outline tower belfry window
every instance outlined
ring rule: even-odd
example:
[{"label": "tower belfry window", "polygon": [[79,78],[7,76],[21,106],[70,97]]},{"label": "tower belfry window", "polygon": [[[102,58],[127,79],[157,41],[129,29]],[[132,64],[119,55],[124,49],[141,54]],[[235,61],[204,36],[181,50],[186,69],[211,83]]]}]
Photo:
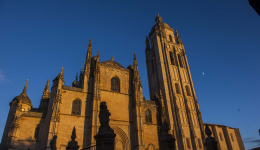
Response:
[{"label": "tower belfry window", "polygon": [[175,65],[175,63],[174,56],[172,51],[169,51],[170,59],[171,65]]},{"label": "tower belfry window", "polygon": [[117,77],[113,77],[111,80],[111,90],[116,92],[120,92],[120,82],[118,78]]},{"label": "tower belfry window", "polygon": [[172,36],[170,34],[169,36],[170,42],[173,42]]},{"label": "tower belfry window", "polygon": [[180,67],[183,68],[182,58],[180,54],[178,54],[178,58]]},{"label": "tower belfry window", "polygon": [[191,94],[190,89],[188,85],[185,86],[186,90],[187,96],[191,96]]},{"label": "tower belfry window", "polygon": [[181,94],[180,88],[178,83],[175,83],[175,87],[176,91],[177,94]]}]

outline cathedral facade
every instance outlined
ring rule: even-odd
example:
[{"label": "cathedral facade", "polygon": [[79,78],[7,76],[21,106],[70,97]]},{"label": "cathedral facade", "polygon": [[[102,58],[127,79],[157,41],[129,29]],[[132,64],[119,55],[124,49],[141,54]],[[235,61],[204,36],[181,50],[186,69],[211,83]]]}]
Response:
[{"label": "cathedral facade", "polygon": [[[162,18],[157,15],[155,24],[146,40],[146,49],[145,49],[148,79],[150,96],[151,100],[143,99],[142,86],[138,70],[138,65],[135,53],[133,57],[133,64],[125,68],[113,59],[100,62],[99,52],[93,57],[92,50],[91,40],[90,40],[84,66],[81,70],[80,75],[76,77],[71,86],[66,86],[63,77],[63,68],[54,80],[50,91],[49,81],[47,81],[40,104],[39,109],[32,106],[30,98],[26,95],[27,87],[27,82],[21,94],[13,99],[10,103],[10,108],[1,142],[1,149],[8,150],[50,150],[50,142],[54,135],[57,135],[56,145],[58,150],[65,150],[70,140],[71,132],[75,126],[77,137],[76,139],[81,149],[86,148],[95,149],[96,142],[94,137],[98,132],[100,124],[98,119],[100,102],[105,101],[111,114],[110,119],[110,125],[116,134],[115,143],[115,149],[122,150],[158,150],[160,146],[160,140],[162,129],[162,123],[165,119],[170,127],[170,132],[176,140],[175,145],[175,150],[204,150],[205,135],[204,130],[206,124],[203,123],[199,106],[196,96],[186,55],[183,44],[177,31],[172,29],[168,24],[162,22]],[[216,124],[208,124],[212,131],[213,135],[218,142],[219,149],[224,150],[243,150],[245,149],[238,129]]]}]

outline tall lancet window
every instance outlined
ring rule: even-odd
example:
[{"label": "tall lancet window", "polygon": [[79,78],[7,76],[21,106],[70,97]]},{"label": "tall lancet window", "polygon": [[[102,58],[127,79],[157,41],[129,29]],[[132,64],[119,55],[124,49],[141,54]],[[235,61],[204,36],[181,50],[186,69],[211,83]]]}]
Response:
[{"label": "tall lancet window", "polygon": [[178,58],[180,67],[183,68],[185,67],[183,67],[182,58],[180,54],[179,54],[178,53]]},{"label": "tall lancet window", "polygon": [[174,56],[172,51],[169,51],[170,59],[171,65],[175,65],[175,63]]},{"label": "tall lancet window", "polygon": [[145,122],[148,123],[152,123],[152,115],[150,110],[148,109],[146,110],[145,111]]},{"label": "tall lancet window", "polygon": [[111,90],[116,92],[120,92],[120,82],[119,78],[115,77],[114,76],[111,80]]},{"label": "tall lancet window", "polygon": [[188,85],[185,86],[186,90],[187,96],[191,96],[191,94],[190,89]]},{"label": "tall lancet window", "polygon": [[175,83],[175,87],[176,91],[177,94],[181,94],[181,91],[178,83]]},{"label": "tall lancet window", "polygon": [[78,100],[74,100],[72,104],[72,114],[75,115],[80,115],[81,113],[81,100],[77,99]]}]

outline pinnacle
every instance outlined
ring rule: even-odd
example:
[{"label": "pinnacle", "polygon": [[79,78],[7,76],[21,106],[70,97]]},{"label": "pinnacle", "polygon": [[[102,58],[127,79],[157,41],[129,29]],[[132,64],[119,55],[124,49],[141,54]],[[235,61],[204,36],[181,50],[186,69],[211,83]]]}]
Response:
[{"label": "pinnacle", "polygon": [[27,84],[28,80],[27,78],[26,83],[24,87],[23,91],[21,95],[28,95],[26,94],[27,88]]},{"label": "pinnacle", "polygon": [[74,126],[71,137],[72,140],[75,140],[76,136],[76,131]]}]

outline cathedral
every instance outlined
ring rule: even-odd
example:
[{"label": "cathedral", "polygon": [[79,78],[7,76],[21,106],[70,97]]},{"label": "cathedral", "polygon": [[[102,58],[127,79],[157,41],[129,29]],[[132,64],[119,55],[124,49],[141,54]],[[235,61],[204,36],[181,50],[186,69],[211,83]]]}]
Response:
[{"label": "cathedral", "polygon": [[[149,86],[150,100],[144,99],[142,91],[143,88],[141,82],[138,69],[138,63],[135,54],[133,56],[133,63],[126,68],[112,58],[111,60],[100,61],[99,53],[92,55],[92,45],[90,39],[84,65],[78,77],[76,77],[71,86],[65,84],[63,77],[63,69],[53,81],[52,87],[49,87],[49,79],[45,86],[39,107],[37,108],[33,106],[29,97],[26,93],[27,89],[27,80],[24,88],[21,94],[15,97],[10,103],[10,108],[2,138],[0,150],[50,150],[50,142],[55,134],[57,136],[56,145],[58,150],[65,150],[70,140],[71,132],[75,126],[77,136],[76,140],[81,149],[95,149],[96,142],[94,137],[98,132],[100,124],[98,117],[99,113],[99,106],[100,102],[106,102],[107,107],[111,114],[109,124],[116,134],[115,143],[115,149],[120,150],[160,150],[160,140],[162,133],[162,123],[165,119],[169,125],[170,129],[169,133],[175,138],[175,150],[205,150],[204,142],[206,137],[205,130],[205,125],[209,126],[212,132],[213,136],[218,142],[219,149],[224,150],[245,150],[239,129],[217,124],[213,124],[203,123],[202,117],[195,91],[183,43],[177,31],[172,29],[168,24],[162,22],[162,18],[157,13],[156,22],[151,31],[146,39],[146,46],[145,50],[146,57],[147,73]],[[28,85],[28,90],[31,90]]]}]

